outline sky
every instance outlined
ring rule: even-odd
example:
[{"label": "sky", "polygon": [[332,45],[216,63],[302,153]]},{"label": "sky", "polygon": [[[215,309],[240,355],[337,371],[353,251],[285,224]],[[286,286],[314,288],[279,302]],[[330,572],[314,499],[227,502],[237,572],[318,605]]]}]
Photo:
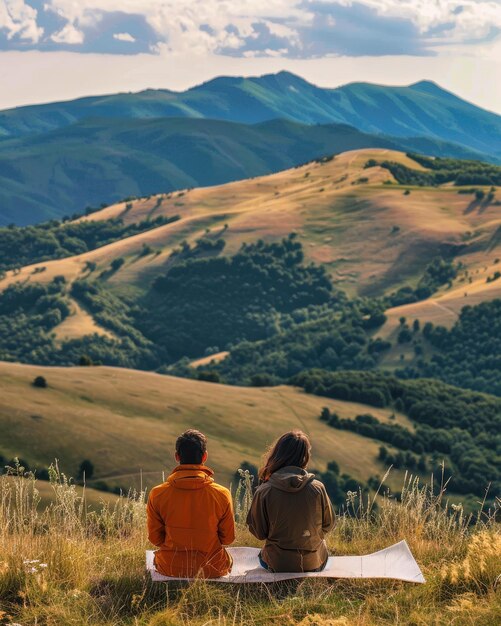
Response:
[{"label": "sky", "polygon": [[0,0],[0,108],[69,99],[82,96],[156,88],[182,90],[220,75],[258,75],[287,69],[320,86],[333,87],[355,81],[365,81],[391,85],[405,85],[424,79],[433,80],[467,100],[501,114],[501,0],[26,0]]}]

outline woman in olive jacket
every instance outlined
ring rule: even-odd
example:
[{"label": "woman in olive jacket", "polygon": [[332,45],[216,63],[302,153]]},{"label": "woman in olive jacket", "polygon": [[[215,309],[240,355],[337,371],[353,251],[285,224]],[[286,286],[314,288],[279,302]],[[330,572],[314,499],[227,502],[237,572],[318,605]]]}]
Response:
[{"label": "woman in olive jacket", "polygon": [[250,532],[257,538],[266,542],[259,556],[262,567],[275,572],[296,572],[321,571],[326,565],[328,553],[323,535],[334,527],[334,515],[330,501],[323,484],[306,470],[310,457],[311,447],[308,437],[302,431],[294,430],[281,436],[271,448],[259,473],[260,483],[255,493],[247,519]]}]

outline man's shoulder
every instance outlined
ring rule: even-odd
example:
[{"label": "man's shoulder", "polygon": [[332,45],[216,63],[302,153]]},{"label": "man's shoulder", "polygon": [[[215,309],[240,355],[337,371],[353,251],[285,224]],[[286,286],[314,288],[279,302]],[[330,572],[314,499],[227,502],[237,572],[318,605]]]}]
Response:
[{"label": "man's shoulder", "polygon": [[210,489],[213,490],[214,494],[222,498],[231,499],[231,493],[229,489],[217,483],[218,482],[214,482],[210,484]]},{"label": "man's shoulder", "polygon": [[157,485],[150,490],[149,498],[153,498],[164,492],[169,488],[169,484],[166,482],[164,482],[158,485]]}]

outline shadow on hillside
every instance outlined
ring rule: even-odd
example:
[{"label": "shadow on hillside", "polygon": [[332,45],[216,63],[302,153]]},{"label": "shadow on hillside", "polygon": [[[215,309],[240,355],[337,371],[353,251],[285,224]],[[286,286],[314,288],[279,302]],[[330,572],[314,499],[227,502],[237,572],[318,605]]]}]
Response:
[{"label": "shadow on hillside", "polygon": [[468,215],[476,211],[479,215],[483,214],[488,207],[491,203],[491,199],[485,198],[481,200],[476,199],[471,201],[462,214]]}]

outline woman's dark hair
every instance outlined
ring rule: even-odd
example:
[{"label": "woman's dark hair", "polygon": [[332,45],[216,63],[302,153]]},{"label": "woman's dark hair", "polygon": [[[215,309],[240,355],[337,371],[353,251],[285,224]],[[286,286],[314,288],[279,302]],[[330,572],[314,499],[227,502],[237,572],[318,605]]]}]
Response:
[{"label": "woman's dark hair", "polygon": [[293,466],[305,468],[309,462],[311,450],[311,444],[306,434],[300,430],[293,430],[284,434],[271,446],[266,455],[263,466],[259,471],[259,478],[261,482],[267,481],[274,472],[284,467]]},{"label": "woman's dark hair", "polygon": [[199,431],[194,429],[189,429],[179,436],[176,442],[176,452],[180,458],[179,460],[180,464],[185,464],[200,465],[207,448],[207,439],[205,435]]}]

